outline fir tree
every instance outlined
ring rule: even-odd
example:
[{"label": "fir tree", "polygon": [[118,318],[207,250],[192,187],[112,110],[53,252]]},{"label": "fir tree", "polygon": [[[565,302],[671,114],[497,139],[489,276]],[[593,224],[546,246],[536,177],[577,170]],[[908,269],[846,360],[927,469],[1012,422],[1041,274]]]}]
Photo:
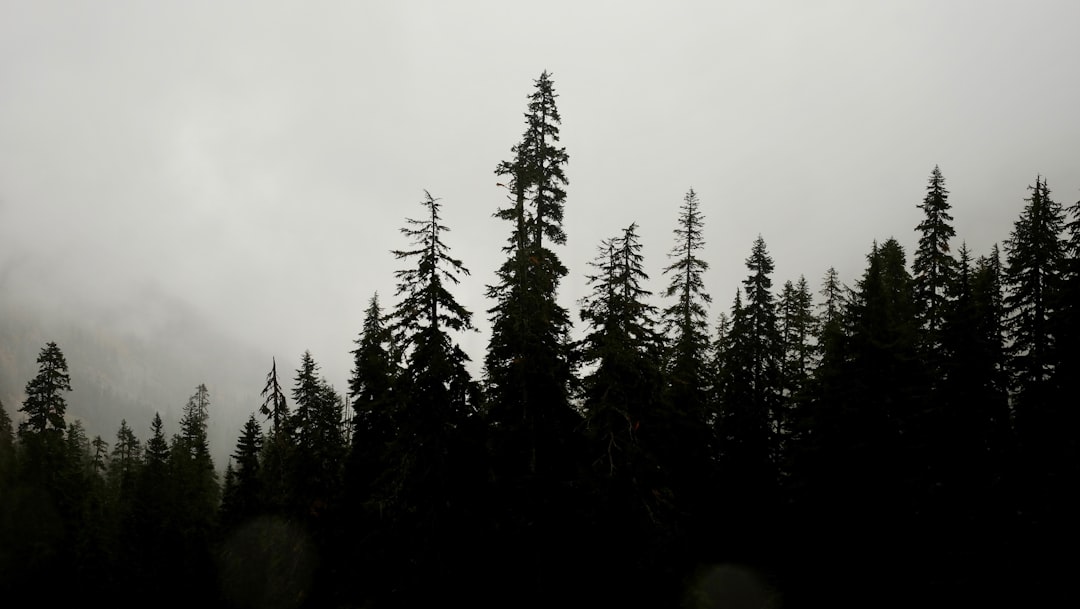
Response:
[{"label": "fir tree", "polygon": [[[654,573],[664,547],[658,542],[668,539],[674,528],[671,481],[657,451],[672,444],[673,425],[662,401],[662,338],[656,329],[656,308],[646,302],[651,294],[641,285],[646,280],[635,223],[616,237],[602,242],[589,279],[593,292],[582,300],[581,318],[590,327],[580,346],[584,366],[590,371],[581,384],[586,433],[589,442],[596,510],[590,529],[606,551],[591,574],[596,585],[605,590],[627,590],[645,572]],[[641,584],[635,589],[639,599],[649,591]],[[639,531],[632,540],[625,537],[625,530]],[[619,603],[619,598],[610,591],[608,601]]]},{"label": "fir tree", "polygon": [[283,426],[289,416],[289,412],[285,395],[278,381],[276,370],[276,358],[273,358],[271,371],[267,375],[266,383],[261,393],[264,400],[258,411],[271,422],[271,434],[277,433]]},{"label": "fir tree", "polygon": [[666,372],[671,386],[672,400],[691,417],[703,417],[704,369],[709,342],[706,318],[706,306],[711,303],[711,298],[704,288],[703,275],[709,268],[708,263],[700,257],[698,252],[704,247],[703,220],[696,193],[692,188],[687,193],[680,211],[679,223],[674,232],[677,242],[668,256],[674,261],[664,269],[664,274],[672,276],[664,297],[677,299],[664,310],[665,333],[670,337],[671,347],[667,360]]},{"label": "fir tree", "polygon": [[260,513],[262,494],[259,462],[263,441],[262,431],[253,413],[244,425],[229,463],[223,490],[223,495],[221,508],[223,525],[235,526],[252,518]]},{"label": "fir tree", "polygon": [[511,204],[494,214],[512,225],[505,251],[508,259],[496,270],[496,281],[486,292],[495,304],[490,310],[491,332],[484,363],[485,408],[492,473],[491,525],[508,532],[501,536],[503,550],[492,550],[491,574],[504,593],[540,595],[552,578],[551,567],[565,573],[576,572],[569,564],[551,566],[546,559],[563,540],[573,538],[572,527],[581,521],[573,514],[580,502],[569,490],[577,476],[578,460],[576,429],[582,419],[571,403],[575,364],[570,336],[570,314],[557,300],[558,286],[567,271],[551,247],[567,241],[562,226],[567,181],[564,170],[569,156],[559,144],[559,116],[551,75],[544,71],[529,99],[525,131],[520,142],[511,149],[512,160],[500,163],[495,172],[505,180]]},{"label": "fir tree", "polygon": [[1065,246],[1060,236],[1064,221],[1061,206],[1051,198],[1045,180],[1040,176],[1030,188],[1031,194],[1005,245],[1006,257],[1006,327],[1016,403],[1016,423],[1021,440],[1030,447],[1040,443],[1039,437],[1056,423],[1047,416],[1046,410],[1052,407],[1050,380],[1055,367],[1056,343],[1051,321],[1055,313]]},{"label": "fir tree", "polygon": [[143,461],[143,446],[123,418],[110,457],[110,464],[108,472],[111,485],[115,494],[123,504],[131,501]]},{"label": "fir tree", "polygon": [[27,445],[29,461],[39,463],[48,467],[44,462],[50,452],[55,453],[63,436],[63,431],[67,425],[65,420],[66,402],[62,392],[71,391],[70,378],[66,360],[62,352],[55,342],[50,342],[40,351],[37,361],[39,368],[38,374],[26,385],[25,393],[26,397],[19,411],[26,413],[26,419],[19,424],[18,433],[21,440]]},{"label": "fir tree", "polygon": [[923,202],[917,207],[924,212],[924,218],[916,228],[920,235],[912,266],[913,284],[925,350],[936,366],[940,365],[942,328],[949,306],[949,288],[953,285],[956,272],[956,262],[950,252],[949,240],[956,235],[951,223],[953,219],[949,212],[948,193],[940,169],[936,165],[931,174]]}]

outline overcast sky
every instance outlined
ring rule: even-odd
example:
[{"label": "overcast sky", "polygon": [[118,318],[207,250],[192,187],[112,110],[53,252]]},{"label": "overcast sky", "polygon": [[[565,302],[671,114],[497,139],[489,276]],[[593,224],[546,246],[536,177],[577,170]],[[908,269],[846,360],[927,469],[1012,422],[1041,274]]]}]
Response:
[{"label": "overcast sky", "polygon": [[1056,200],[1069,204],[1080,197],[1080,1],[860,1],[590,2],[584,1],[200,2],[0,0],[0,297],[122,313],[116,321],[138,329],[172,313],[162,303],[174,300],[293,371],[308,348],[333,384],[344,390],[366,303],[376,290],[387,307],[395,303],[392,249],[407,247],[397,230],[420,214],[424,188],[443,200],[448,245],[474,274],[455,291],[483,330],[464,342],[477,359],[488,339],[483,285],[490,282],[510,227],[490,215],[504,200],[493,171],[523,133],[526,99],[542,70],[553,74],[569,163],[565,226],[569,243],[557,252],[571,270],[560,297],[575,312],[598,241],[637,221],[653,291],[661,291],[679,205],[691,186],[702,202],[713,318],[733,301],[753,241],[760,233],[776,263],[775,284],[805,275],[815,290],[830,265],[853,283],[874,240],[895,236],[912,254],[927,178],[936,163],[945,175],[957,231],[977,256],[1007,237],[1037,174],[1044,175]]}]

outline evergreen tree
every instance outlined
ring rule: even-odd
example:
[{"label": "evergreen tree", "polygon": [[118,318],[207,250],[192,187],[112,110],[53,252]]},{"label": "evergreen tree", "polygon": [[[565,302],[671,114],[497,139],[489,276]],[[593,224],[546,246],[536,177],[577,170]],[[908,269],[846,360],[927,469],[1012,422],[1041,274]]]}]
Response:
[{"label": "evergreen tree", "polygon": [[[657,561],[674,524],[670,481],[656,452],[659,446],[670,443],[671,422],[663,411],[661,365],[663,342],[655,327],[656,308],[646,302],[651,293],[640,284],[648,278],[643,269],[636,224],[632,224],[618,237],[603,241],[596,260],[590,264],[597,272],[589,277],[593,292],[582,301],[581,318],[591,328],[583,340],[581,351],[584,366],[591,370],[582,382],[586,432],[590,445],[596,511],[591,529],[605,551],[592,572],[593,584],[605,590],[629,590],[635,581],[637,601],[650,592],[644,587],[658,580]],[[617,604],[630,598],[619,599],[609,592],[608,600]],[[639,531],[632,540],[625,536],[627,530]],[[641,578],[646,572],[651,577],[645,582]]]},{"label": "evergreen tree", "polygon": [[0,492],[5,491],[14,478],[16,470],[16,459],[15,438],[12,425],[12,421],[0,399]]},{"label": "evergreen tree", "polygon": [[640,285],[647,277],[643,269],[636,224],[632,224],[617,238],[605,240],[595,261],[590,264],[598,271],[588,278],[594,291],[582,301],[581,318],[592,328],[585,337],[581,351],[584,365],[592,369],[583,382],[584,406],[588,431],[600,441],[595,444],[603,447],[601,468],[611,476],[627,475],[621,470],[641,466],[632,462],[638,441],[636,433],[644,418],[656,424],[660,397],[660,350],[663,343],[655,328],[655,308],[645,301],[652,294]]},{"label": "evergreen tree", "polygon": [[948,193],[940,169],[936,165],[932,171],[923,202],[918,207],[924,211],[924,218],[916,228],[920,235],[912,266],[913,283],[925,350],[935,367],[941,364],[941,333],[949,305],[949,289],[955,281],[956,263],[950,252],[949,240],[956,235],[951,223],[953,219],[949,212]]},{"label": "evergreen tree", "polygon": [[140,441],[126,422],[123,418],[117,434],[117,438],[111,453],[108,474],[110,485],[115,495],[121,503],[127,504],[132,500],[139,473],[143,460],[143,449]]},{"label": "evergreen tree", "polygon": [[764,241],[759,235],[745,264],[750,273],[744,281],[745,304],[738,298],[732,313],[731,345],[726,359],[732,375],[729,387],[734,392],[725,400],[723,417],[725,424],[736,424],[736,428],[727,432],[728,437],[744,447],[729,445],[728,454],[741,453],[737,460],[761,477],[760,484],[772,477],[782,431],[780,427],[782,421],[781,382],[782,345],[778,322],[776,299],[772,292],[773,261],[767,252]]},{"label": "evergreen tree", "polygon": [[67,425],[65,420],[66,402],[62,392],[71,391],[70,378],[65,357],[55,342],[49,342],[41,350],[37,359],[39,370],[37,375],[27,383],[25,390],[26,397],[19,411],[26,413],[26,419],[18,424],[18,436],[27,453],[24,462],[28,469],[28,475],[48,485],[48,480],[62,467],[64,431]]},{"label": "evergreen tree", "polygon": [[1056,423],[1048,411],[1054,406],[1049,382],[1055,367],[1056,343],[1051,321],[1055,313],[1065,246],[1060,236],[1064,221],[1061,205],[1051,199],[1045,180],[1040,176],[1030,188],[1031,194],[1005,245],[1007,261],[1006,272],[1006,326],[1016,405],[1016,424],[1022,443],[1031,448],[1040,444]]},{"label": "evergreen tree", "polygon": [[564,476],[569,472],[563,446],[580,420],[568,401],[573,375],[569,337],[570,315],[556,300],[558,284],[567,271],[555,253],[543,245],[545,236],[552,244],[563,244],[566,239],[562,226],[566,180],[564,169],[568,157],[563,147],[558,146],[560,120],[551,76],[543,72],[529,100],[525,132],[520,143],[511,148],[515,160],[498,164],[495,174],[508,177],[513,206],[498,210],[495,215],[512,223],[513,229],[506,250],[509,259],[497,270],[498,283],[488,288],[488,296],[497,302],[491,310],[492,333],[485,360],[488,418],[492,426],[495,460],[508,476]]},{"label": "evergreen tree", "polygon": [[267,375],[266,383],[261,393],[264,401],[259,410],[262,415],[271,421],[271,434],[275,433],[282,429],[289,416],[289,412],[285,395],[278,381],[276,370],[276,358],[273,358],[271,371]]},{"label": "evergreen tree", "polygon": [[783,355],[781,361],[780,375],[783,395],[790,400],[800,396],[809,380],[815,364],[816,356],[816,349],[813,338],[816,334],[817,321],[813,311],[813,299],[806,278],[801,276],[797,284],[790,281],[785,282],[778,303],[778,321]]},{"label": "evergreen tree", "polygon": [[581,523],[574,513],[580,503],[571,490],[579,472],[576,429],[582,419],[569,400],[573,389],[575,365],[570,335],[570,313],[556,300],[559,283],[568,272],[550,246],[566,243],[562,223],[567,181],[564,170],[569,156],[559,144],[559,115],[551,75],[544,71],[529,98],[525,134],[511,150],[513,160],[500,163],[495,173],[505,179],[511,203],[494,214],[512,225],[505,251],[508,259],[496,270],[496,283],[488,287],[487,296],[496,302],[490,310],[491,332],[484,363],[485,409],[492,471],[491,526],[501,531],[498,546],[487,552],[497,562],[490,564],[491,578],[501,584],[492,594],[530,595],[542,604],[544,592],[555,578],[552,569],[568,574],[578,572],[569,564],[553,565],[546,560],[561,544],[574,538],[573,527]]},{"label": "evergreen tree", "polygon": [[1039,175],[1005,245],[1006,258],[1004,303],[1007,352],[1010,372],[1013,415],[1019,450],[1018,492],[1023,544],[1017,551],[1036,557],[1025,566],[1032,585],[1048,590],[1061,591],[1059,581],[1067,581],[1066,567],[1050,557],[1059,543],[1075,543],[1079,537],[1074,520],[1076,505],[1070,490],[1076,483],[1075,455],[1070,454],[1074,433],[1069,424],[1075,422],[1074,395],[1058,395],[1056,384],[1060,378],[1057,374],[1062,351],[1075,350],[1075,345],[1064,346],[1059,335],[1068,243],[1062,234],[1067,219],[1061,205],[1052,199],[1045,179]]},{"label": "evergreen tree", "polygon": [[290,468],[298,515],[316,517],[336,502],[343,471],[346,443],[343,426],[343,403],[336,391],[319,373],[319,367],[309,351],[305,351],[295,375],[292,396],[295,407],[290,419],[290,427],[296,449]]},{"label": "evergreen tree", "polygon": [[221,509],[223,525],[235,526],[248,520],[261,513],[261,501],[262,497],[261,480],[259,473],[259,462],[263,441],[262,431],[253,413],[243,427],[232,456],[236,465],[230,460],[224,485]]},{"label": "evergreen tree", "polygon": [[665,331],[672,344],[667,360],[666,371],[673,403],[690,417],[703,418],[706,356],[709,344],[706,307],[712,300],[704,288],[703,275],[709,268],[708,263],[697,254],[704,247],[703,220],[695,190],[689,189],[680,210],[679,223],[674,231],[676,243],[669,255],[674,261],[664,269],[664,275],[671,274],[671,280],[663,295],[667,298],[676,298],[675,302],[663,310]]}]

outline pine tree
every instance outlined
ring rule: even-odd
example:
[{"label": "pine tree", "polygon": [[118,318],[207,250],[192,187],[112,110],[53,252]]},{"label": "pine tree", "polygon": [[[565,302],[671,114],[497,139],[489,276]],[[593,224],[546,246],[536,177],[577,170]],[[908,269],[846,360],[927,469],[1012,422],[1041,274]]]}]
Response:
[{"label": "pine tree", "polygon": [[371,297],[366,312],[361,336],[356,340],[357,348],[353,351],[354,363],[349,384],[351,403],[354,413],[351,423],[351,443],[346,475],[348,480],[347,489],[350,504],[356,509],[362,503],[370,501],[375,483],[379,476],[388,446],[395,436],[396,396],[393,389],[396,377],[396,367],[391,354],[391,333],[385,322],[385,317],[376,294]]},{"label": "pine tree", "polygon": [[236,465],[230,460],[224,485],[221,509],[223,525],[231,527],[243,523],[260,513],[262,494],[259,462],[263,441],[262,431],[253,413],[243,426],[232,457]]},{"label": "pine tree", "polygon": [[302,354],[300,367],[296,371],[292,396],[295,408],[290,418],[289,426],[295,448],[289,468],[297,513],[306,517],[316,517],[335,503],[341,482],[347,445],[343,425],[343,403],[336,391],[319,373],[320,368],[308,350]]},{"label": "pine tree", "polygon": [[1009,346],[1010,367],[1013,372],[1013,390],[1015,395],[1016,423],[1021,441],[1029,447],[1035,447],[1055,423],[1046,411],[1053,407],[1050,380],[1055,367],[1056,343],[1051,321],[1055,314],[1065,246],[1060,236],[1064,221],[1061,205],[1051,199],[1045,180],[1039,175],[1034,186],[1029,186],[1031,194],[1005,245],[1007,261],[1006,272],[1006,328]]},{"label": "pine tree", "polygon": [[751,254],[745,262],[750,273],[743,282],[743,289],[747,299],[738,316],[732,315],[733,333],[739,340],[734,346],[736,350],[735,358],[742,363],[742,370],[745,375],[746,402],[737,407],[749,409],[751,418],[766,422],[768,433],[767,447],[769,451],[768,462],[775,464],[781,438],[787,431],[780,429],[785,417],[782,411],[781,390],[782,341],[779,329],[776,300],[772,290],[771,275],[774,269],[772,258],[768,255],[764,240],[759,236],[754,242]]},{"label": "pine tree", "polygon": [[271,422],[271,434],[277,433],[283,426],[289,416],[289,412],[285,395],[278,381],[276,370],[276,358],[273,358],[271,371],[267,375],[266,383],[261,393],[264,400],[258,411]]},{"label": "pine tree", "polygon": [[[581,344],[582,364],[590,371],[581,383],[586,434],[589,440],[596,511],[590,529],[605,551],[592,572],[592,584],[609,591],[608,601],[621,603],[614,590],[628,590],[635,581],[638,600],[658,578],[656,562],[675,527],[670,474],[661,461],[660,451],[674,443],[671,436],[676,429],[663,403],[662,359],[664,343],[656,328],[656,308],[646,302],[652,294],[641,285],[647,279],[636,224],[631,224],[620,236],[602,241],[596,260],[591,263],[596,272],[588,277],[593,292],[582,300],[581,319],[590,327]],[[631,539],[625,535],[626,529],[639,532]],[[647,583],[640,578],[645,573],[651,574]]]},{"label": "pine tree", "polygon": [[501,531],[499,549],[492,549],[491,577],[502,585],[497,589],[508,594],[533,594],[538,600],[553,579],[552,567],[566,574],[577,572],[569,564],[551,565],[547,560],[563,540],[573,539],[573,528],[581,521],[573,514],[580,502],[570,491],[579,471],[576,429],[582,419],[569,400],[574,382],[575,363],[569,334],[572,322],[568,311],[556,300],[560,280],[568,273],[551,246],[567,241],[562,226],[567,181],[564,170],[569,157],[559,143],[559,117],[551,75],[544,71],[529,98],[525,132],[520,142],[511,149],[513,159],[499,164],[495,173],[504,178],[512,203],[494,214],[512,225],[505,251],[507,259],[496,271],[496,284],[488,286],[487,295],[496,303],[489,309],[491,332],[484,363],[485,409],[492,474],[491,523]]},{"label": "pine tree", "polygon": [[505,250],[510,257],[497,271],[498,283],[488,288],[488,296],[497,302],[491,310],[492,333],[485,360],[488,418],[493,428],[495,459],[509,470],[506,475],[562,475],[567,469],[562,448],[579,420],[569,401],[573,372],[569,339],[570,315],[556,300],[559,281],[567,272],[555,253],[543,245],[545,236],[552,244],[563,244],[566,239],[562,226],[566,179],[563,167],[569,160],[564,148],[558,146],[560,117],[555,102],[556,96],[550,74],[543,72],[530,99],[526,116],[527,128],[520,143],[513,147],[514,161],[500,163],[495,174],[508,177],[513,206],[498,210],[495,215],[512,223],[513,231]]},{"label": "pine tree", "polygon": [[956,263],[950,252],[949,240],[956,235],[951,223],[953,219],[949,212],[948,191],[939,168],[934,166],[923,202],[917,207],[924,211],[924,218],[916,228],[920,235],[912,266],[913,283],[925,350],[934,367],[940,365],[941,353],[941,333],[949,305],[949,289],[955,281]]},{"label": "pine tree", "polygon": [[133,495],[143,460],[143,449],[141,443],[123,418],[110,457],[110,465],[108,471],[110,484],[115,495],[121,503],[126,504],[133,500]]},{"label": "pine tree", "polygon": [[582,353],[583,364],[593,370],[582,382],[587,428],[605,449],[601,452],[602,469],[612,476],[625,476],[624,468],[641,467],[632,463],[638,441],[636,432],[644,420],[656,424],[660,397],[660,350],[663,343],[655,328],[655,308],[645,301],[652,294],[640,285],[647,277],[643,269],[636,224],[631,224],[620,237],[605,240],[595,261],[590,263],[598,272],[588,277],[594,291],[582,301],[581,317],[591,329],[583,340]]},{"label": "pine tree", "polygon": [[778,321],[783,354],[780,373],[783,396],[789,399],[794,399],[801,395],[812,373],[816,360],[816,347],[813,341],[817,331],[817,321],[813,311],[813,299],[806,278],[801,275],[797,284],[790,281],[785,282],[778,303]]},{"label": "pine tree", "polygon": [[65,420],[66,402],[62,392],[71,391],[67,362],[62,352],[55,342],[50,342],[40,351],[37,361],[39,368],[38,374],[25,386],[26,397],[19,411],[26,413],[26,419],[18,425],[18,434],[27,451],[27,460],[29,467],[39,469],[45,475],[58,466],[64,431],[67,425]]},{"label": "pine tree", "polygon": [[15,436],[13,430],[12,421],[0,399],[0,492],[5,491],[14,479],[16,468]]},{"label": "pine tree", "polygon": [[671,274],[671,281],[664,293],[665,298],[676,298],[675,302],[663,310],[665,332],[670,338],[672,346],[667,361],[666,372],[671,385],[672,401],[692,417],[703,417],[706,355],[709,343],[706,306],[711,303],[711,298],[704,288],[703,275],[709,268],[708,263],[697,254],[704,247],[703,218],[695,191],[691,188],[685,196],[680,212],[678,227],[674,231],[676,243],[669,255],[674,261],[664,269],[664,275]]}]

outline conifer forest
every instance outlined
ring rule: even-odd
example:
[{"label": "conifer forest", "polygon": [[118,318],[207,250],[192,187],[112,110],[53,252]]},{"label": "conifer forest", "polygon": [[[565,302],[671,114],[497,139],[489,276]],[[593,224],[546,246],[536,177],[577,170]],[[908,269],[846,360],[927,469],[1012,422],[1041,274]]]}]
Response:
[{"label": "conifer forest", "polygon": [[[724,607],[1036,606],[1077,597],[1080,532],[1077,383],[1080,379],[1080,204],[1056,200],[1050,176],[1032,175],[1008,239],[986,251],[971,251],[954,228],[945,171],[928,158],[925,198],[911,201],[922,222],[894,230],[918,236],[912,252],[893,238],[872,242],[857,280],[846,285],[834,269],[778,285],[768,243],[748,234],[744,279],[737,286],[706,286],[710,258],[702,200],[692,188],[670,206],[670,245],[660,277],[646,274],[639,225],[631,222],[598,243],[588,268],[567,268],[562,261],[564,205],[573,205],[554,79],[544,71],[527,93],[523,127],[507,124],[507,155],[492,165],[504,204],[491,211],[506,231],[495,279],[486,289],[487,310],[468,310],[457,291],[471,261],[457,258],[437,188],[405,209],[400,227],[395,294],[370,294],[361,328],[341,328],[354,338],[348,387],[332,387],[309,351],[294,371],[267,360],[264,385],[251,387],[252,409],[225,463],[215,463],[206,432],[215,397],[204,383],[191,388],[178,428],[169,429],[158,415],[146,430],[115,420],[115,436],[91,436],[66,407],[77,395],[61,343],[44,343],[19,403],[0,403],[0,605],[216,608],[591,607],[709,608]],[[482,362],[472,362],[460,342],[482,316],[491,322]],[[559,286],[571,274],[587,278],[589,292],[570,309],[560,303]]]}]

